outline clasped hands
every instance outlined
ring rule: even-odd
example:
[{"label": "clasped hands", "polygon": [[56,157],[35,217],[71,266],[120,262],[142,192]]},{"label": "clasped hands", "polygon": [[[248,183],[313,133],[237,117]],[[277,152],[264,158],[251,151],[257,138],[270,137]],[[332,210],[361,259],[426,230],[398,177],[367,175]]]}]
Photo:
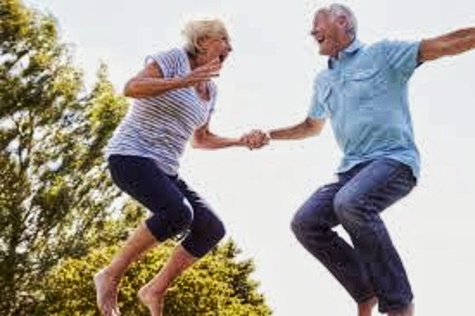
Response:
[{"label": "clasped hands", "polygon": [[240,139],[241,143],[249,149],[252,150],[261,148],[266,145],[269,144],[270,138],[269,134],[261,130],[257,130],[255,129],[241,136]]}]

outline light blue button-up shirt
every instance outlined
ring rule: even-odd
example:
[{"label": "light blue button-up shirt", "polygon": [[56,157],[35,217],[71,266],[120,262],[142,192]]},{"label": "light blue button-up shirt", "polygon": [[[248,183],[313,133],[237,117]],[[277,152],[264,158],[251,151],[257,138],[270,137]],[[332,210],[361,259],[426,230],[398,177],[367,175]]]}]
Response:
[{"label": "light blue button-up shirt", "polygon": [[328,62],[328,67],[317,75],[314,85],[314,93],[308,115],[313,118],[320,119],[329,118],[338,144],[343,152],[343,157],[337,172],[343,172],[362,162],[379,158],[391,158],[399,161],[411,167],[415,177],[419,178],[420,168],[419,154],[415,144],[411,118],[408,105],[408,81],[418,64],[417,58],[419,49],[419,42],[382,41],[367,46],[362,44],[359,40],[355,40],[352,44],[340,53],[337,59],[331,57]]}]

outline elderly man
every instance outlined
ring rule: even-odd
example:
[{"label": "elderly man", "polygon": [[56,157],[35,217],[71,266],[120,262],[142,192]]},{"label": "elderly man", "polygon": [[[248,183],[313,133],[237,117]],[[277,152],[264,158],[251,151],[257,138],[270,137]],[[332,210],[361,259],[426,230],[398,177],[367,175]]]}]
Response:
[{"label": "elderly man", "polygon": [[[318,134],[323,128],[326,118],[330,119],[336,139],[344,155],[337,172],[338,178],[336,182],[324,186],[316,191],[297,212],[292,222],[292,230],[302,245],[328,269],[358,304],[358,316],[370,316],[373,308],[378,302],[380,312],[395,316],[413,315],[414,311],[412,290],[403,265],[379,213],[409,193],[416,184],[420,167],[418,150],[415,144],[411,119],[408,107],[407,85],[412,74],[421,63],[446,56],[459,54],[475,48],[475,28],[468,28],[449,33],[439,37],[411,42],[383,40],[372,45],[364,45],[357,39],[357,21],[351,10],[343,5],[333,4],[316,12],[311,33],[317,42],[320,54],[328,57],[328,68],[319,73],[314,84],[314,95],[308,115],[304,121],[293,126],[269,131],[268,135],[271,140],[301,139]],[[333,230],[338,223],[342,225],[352,239],[352,247]]]}]

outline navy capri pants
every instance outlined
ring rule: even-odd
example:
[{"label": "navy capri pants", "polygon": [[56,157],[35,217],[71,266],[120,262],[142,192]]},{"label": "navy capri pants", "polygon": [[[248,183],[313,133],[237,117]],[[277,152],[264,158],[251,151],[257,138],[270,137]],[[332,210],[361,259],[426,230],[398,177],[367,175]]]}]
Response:
[{"label": "navy capri pants", "polygon": [[220,241],[225,234],[225,229],[223,224],[207,203],[183,181],[180,177],[168,175],[161,170],[153,159],[143,157],[120,155],[111,155],[108,159],[110,174],[115,184],[122,190],[153,213],[145,222],[147,227],[160,243],[170,238],[185,234],[182,245],[191,255],[198,258],[202,257]]}]

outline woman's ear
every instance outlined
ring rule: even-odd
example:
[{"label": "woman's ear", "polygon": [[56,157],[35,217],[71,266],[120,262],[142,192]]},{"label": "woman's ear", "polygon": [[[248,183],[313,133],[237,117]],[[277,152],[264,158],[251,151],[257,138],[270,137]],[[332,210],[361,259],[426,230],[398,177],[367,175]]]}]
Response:
[{"label": "woman's ear", "polygon": [[196,45],[198,52],[198,53],[205,54],[208,48],[208,42],[206,37],[202,37],[198,39],[197,38]]}]

